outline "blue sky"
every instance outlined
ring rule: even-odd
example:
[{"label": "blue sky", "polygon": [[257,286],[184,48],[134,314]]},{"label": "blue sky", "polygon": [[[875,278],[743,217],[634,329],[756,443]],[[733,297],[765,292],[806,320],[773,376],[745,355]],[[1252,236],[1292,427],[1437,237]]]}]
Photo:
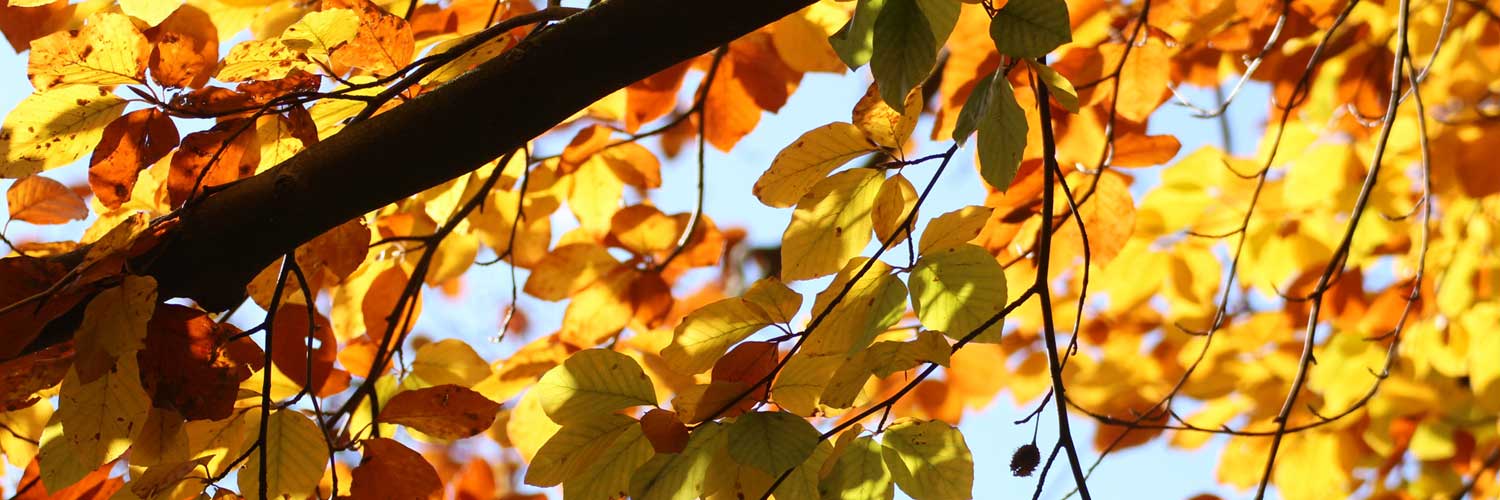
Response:
[{"label": "blue sky", "polygon": [[[833,121],[848,121],[850,110],[869,83],[868,69],[846,75],[809,74],[780,114],[764,116],[759,126],[729,156],[709,148],[705,211],[721,227],[747,228],[752,245],[777,245],[792,210],[768,208],[757,201],[748,190],[778,151],[806,130]],[[1230,498],[1235,494],[1218,487],[1214,481],[1219,439],[1197,452],[1185,453],[1167,448],[1163,440],[1112,455],[1093,474],[1089,485],[1099,498],[1187,498],[1199,493],[1214,492]],[[466,278],[465,294],[453,301],[436,293],[426,294],[426,307],[416,332],[432,337],[457,337],[471,342],[485,358],[494,361],[521,344],[520,338],[491,343],[510,293],[509,270],[503,266],[475,267]],[[1009,394],[1004,394],[982,411],[967,415],[961,426],[976,460],[975,498],[1029,498],[1037,478],[1014,478],[1007,469],[1012,450],[1031,440],[1031,425],[1016,426],[1009,423],[1028,413],[1033,405],[1013,406]],[[960,153],[923,211],[922,220],[966,205],[983,203],[982,183],[973,167],[973,144]],[[1182,154],[1220,141],[1216,122],[1191,119],[1183,109],[1169,104],[1154,117],[1152,132],[1174,132],[1183,143]],[[666,213],[690,211],[694,203],[694,168],[689,153],[663,165],[664,187],[652,196]],[[1238,151],[1248,151],[1259,139],[1254,135],[1264,118],[1265,89],[1251,87],[1234,108]],[[8,111],[32,90],[25,78],[25,57],[0,48],[0,110]],[[546,334],[558,323],[563,307],[521,296],[521,307],[531,317],[531,336]],[[16,222],[5,233],[12,237],[39,237],[47,240],[76,239],[86,224],[41,228]],[[1061,456],[1050,477],[1043,498],[1060,498],[1073,488]],[[1094,426],[1085,418],[1074,417],[1074,430],[1087,464],[1098,455],[1088,447]],[[86,161],[46,173],[50,177],[73,185],[86,178]],[[1055,423],[1047,412],[1038,440],[1045,453],[1055,438]],[[826,286],[827,279],[798,283],[795,288],[809,297]],[[1154,173],[1147,172],[1134,187],[1138,195],[1154,183]],[[920,187],[932,170],[920,166],[909,174]],[[928,144],[918,154],[941,152],[948,144]],[[1188,91],[1199,103],[1212,100],[1208,91]],[[540,144],[540,153],[555,152],[562,142]],[[20,471],[7,467],[5,484],[12,485]],[[924,122],[915,135],[925,138],[931,125]],[[690,74],[690,87],[698,77]],[[13,181],[3,180],[1,190]]]}]

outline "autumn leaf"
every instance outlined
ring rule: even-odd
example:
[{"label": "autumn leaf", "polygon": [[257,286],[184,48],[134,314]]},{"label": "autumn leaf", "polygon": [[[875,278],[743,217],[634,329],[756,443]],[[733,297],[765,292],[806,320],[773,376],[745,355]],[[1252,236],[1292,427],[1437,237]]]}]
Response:
[{"label": "autumn leaf", "polygon": [[219,36],[210,14],[197,6],[184,4],[180,6],[147,34],[154,44],[148,66],[153,80],[165,86],[188,88],[199,88],[204,86],[215,71],[219,56]]},{"label": "autumn leaf", "polygon": [[10,186],[7,190],[6,196],[10,219],[28,222],[35,224],[61,224],[73,220],[82,220],[88,216],[89,210],[83,199],[60,182],[36,174],[21,179]]},{"label": "autumn leaf", "polygon": [[856,105],[853,111],[852,121],[873,142],[885,148],[901,151],[914,129],[922,108],[922,90],[919,86],[912,89],[906,96],[900,110],[891,107],[881,98],[877,84],[873,84]]},{"label": "autumn leaf", "polygon": [[817,183],[799,202],[782,240],[782,280],[795,281],[819,277],[835,272],[845,262],[859,254],[870,241],[873,225],[870,215],[883,180],[881,172],[871,169],[854,169],[834,175]]},{"label": "autumn leaf", "polygon": [[963,499],[972,497],[973,472],[973,459],[965,440],[956,428],[943,422],[906,419],[897,422],[887,429],[882,440],[884,460],[896,484],[906,493],[919,500]]},{"label": "autumn leaf", "polygon": [[31,55],[28,64],[28,76],[39,93],[57,87],[76,85],[104,85],[142,83],[150,51],[150,44],[125,15],[103,13],[90,17],[82,29],[76,32],[58,32],[33,41]]},{"label": "autumn leaf", "polygon": [[564,423],[598,414],[635,406],[656,405],[656,396],[650,380],[635,361],[624,354],[604,349],[591,349],[575,353],[561,365],[551,370],[541,378],[534,390],[538,391],[545,413],[555,421]]},{"label": "autumn leaf", "polygon": [[215,77],[222,81],[234,82],[250,80],[267,80],[285,77],[294,70],[317,72],[316,65],[307,60],[305,56],[277,40],[258,41],[250,40],[235,45],[225,57]]},{"label": "autumn leaf", "polygon": [[754,188],[755,195],[765,204],[775,207],[788,207],[797,203],[831,172],[848,161],[877,149],[859,127],[847,123],[835,122],[806,132],[796,141],[782,150],[773,161],[771,166],[757,181]]},{"label": "autumn leaf", "polygon": [[978,237],[993,212],[987,207],[969,206],[935,217],[926,227],[918,246],[919,254],[926,255],[940,252],[957,247]]},{"label": "autumn leaf", "polygon": [[728,450],[731,457],[741,464],[755,467],[772,476],[779,475],[803,463],[812,453],[818,441],[818,431],[803,418],[784,412],[753,412],[737,417],[727,430]]},{"label": "autumn leaf", "polygon": [[[325,440],[322,432],[312,420],[297,411],[283,409],[272,412],[268,419],[265,443],[251,453],[238,475],[238,486],[242,492],[257,492],[261,487],[260,478],[264,476],[266,483],[264,487],[268,495],[312,495],[328,461],[328,447],[314,444]],[[261,469],[263,460],[265,469]]]},{"label": "autumn leaf", "polygon": [[345,8],[335,8],[322,11],[309,13],[287,28],[281,35],[281,42],[296,51],[310,56],[316,59],[325,60],[333,50],[355,37],[360,25],[360,17],[354,10]]},{"label": "autumn leaf", "polygon": [[882,499],[889,500],[894,497],[891,475],[882,456],[883,445],[869,436],[855,437],[846,445],[842,443],[845,435],[857,436],[858,432],[846,433],[840,437],[843,453],[836,456],[836,461],[829,470],[827,478],[819,486],[825,498],[831,497],[845,499]]},{"label": "autumn leaf", "polygon": [[622,496],[629,491],[634,472],[654,456],[653,447],[639,426],[627,426],[586,469],[563,483],[563,494],[565,500],[604,498]]},{"label": "autumn leaf", "polygon": [[90,161],[89,172],[89,184],[98,200],[108,208],[117,208],[129,200],[141,171],[163,158],[179,144],[179,135],[175,124],[166,114],[154,109],[132,111],[116,119],[106,126]]},{"label": "autumn leaf", "polygon": [[700,308],[686,316],[674,331],[671,344],[661,351],[662,357],[676,370],[683,373],[698,373],[708,369],[733,345],[771,324],[771,319],[767,317],[760,307],[742,298],[729,298]]},{"label": "autumn leaf", "polygon": [[989,326],[975,340],[983,342],[994,342],[999,340],[1001,321],[991,321],[1004,307],[1007,297],[1005,273],[993,256],[978,246],[962,244],[951,248],[924,254],[912,271],[909,281],[913,308],[925,327],[940,331],[955,339],[963,338],[987,322]]},{"label": "autumn leaf", "polygon": [[630,497],[637,499],[675,499],[691,495],[695,497],[701,494],[705,476],[715,454],[725,446],[726,437],[725,426],[715,423],[706,423],[696,428],[683,452],[675,454],[658,454],[647,461],[635,471],[630,481]]},{"label": "autumn leaf", "polygon": [[63,381],[59,396],[59,410],[54,418],[62,424],[63,437],[76,460],[86,467],[96,467],[117,458],[126,451],[146,420],[151,401],[141,384],[136,360],[129,355],[117,359],[114,365],[93,381],[83,382],[76,371],[70,371]]},{"label": "autumn leaf", "polygon": [[473,436],[490,427],[501,406],[470,389],[454,385],[440,385],[426,388],[404,391],[396,394],[381,410],[378,422],[403,425],[440,439],[452,440]]},{"label": "autumn leaf", "polygon": [[351,495],[360,498],[425,498],[443,489],[443,483],[434,467],[420,454],[394,440],[386,438],[375,438],[362,441],[363,453],[359,466],[354,469],[350,491]]},{"label": "autumn leaf", "polygon": [[0,178],[20,178],[70,163],[86,154],[97,144],[105,126],[119,116],[126,104],[124,100],[105,89],[79,85],[66,87],[30,95],[21,101],[6,117],[0,128]]},{"label": "autumn leaf", "polygon": [[679,453],[684,449],[690,437],[689,430],[674,412],[657,408],[649,411],[641,418],[640,424],[642,431],[650,441],[657,453]]}]

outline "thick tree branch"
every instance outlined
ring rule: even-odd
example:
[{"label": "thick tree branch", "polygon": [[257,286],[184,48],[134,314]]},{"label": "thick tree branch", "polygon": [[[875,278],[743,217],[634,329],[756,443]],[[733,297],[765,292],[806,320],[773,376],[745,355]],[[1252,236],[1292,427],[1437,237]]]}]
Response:
[{"label": "thick tree branch", "polygon": [[609,0],[568,19],[451,83],[364,122],[357,123],[270,170],[220,191],[185,213],[145,270],[159,280],[162,297],[192,297],[209,310],[227,308],[242,298],[245,284],[268,263],[338,224],[458,176],[524,144],[600,98],[671,65],[706,52],[810,4],[811,0],[716,1],[664,0]]}]

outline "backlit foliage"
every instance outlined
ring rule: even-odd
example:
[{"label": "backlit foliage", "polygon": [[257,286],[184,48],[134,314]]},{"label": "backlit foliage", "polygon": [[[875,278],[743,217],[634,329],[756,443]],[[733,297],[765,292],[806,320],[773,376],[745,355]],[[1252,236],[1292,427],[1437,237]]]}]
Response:
[{"label": "backlit foliage", "polygon": [[[1500,171],[1500,2],[1480,0],[822,0],[616,90],[521,147],[430,188],[348,178],[403,197],[354,219],[318,227],[245,283],[230,283],[241,304],[219,308],[172,294],[156,257],[180,239],[206,199],[235,195],[254,176],[281,176],[289,159],[342,154],[326,140],[359,127],[395,126],[382,114],[452,89],[475,67],[497,67],[536,47],[538,36],[629,0],[549,7],[523,0],[11,0],[0,9],[0,33],[25,57],[32,88],[0,125],[0,177],[8,178],[6,247],[0,275],[0,451],[18,476],[19,498],[543,498],[531,487],[558,488],[563,499],[664,498],[892,499],[897,489],[918,500],[995,497],[973,489],[974,475],[1006,466],[973,462],[972,447],[1018,449],[1012,470],[1076,487],[1082,497],[1155,498],[1149,491],[1090,492],[1086,474],[1113,453],[1158,439],[1191,451],[1222,435],[1216,479],[1228,489],[1293,499],[1496,497],[1500,441]],[[780,148],[748,193],[791,216],[778,245],[756,246],[703,210],[706,147],[738,155],[765,114],[783,110],[807,73],[848,74],[865,96]],[[464,298],[473,312],[503,311],[499,335],[520,340],[507,356],[487,360],[469,339],[413,330],[428,295],[461,296],[470,271],[492,265],[509,270],[513,295],[496,303]],[[977,443],[958,430],[965,411],[987,407],[1004,391],[1021,407],[1016,425],[1057,430],[1055,443]],[[982,179],[953,212],[924,211],[934,187],[969,167]],[[697,208],[668,214],[653,202],[663,185],[697,183]],[[1231,120],[1225,109],[1254,91],[1267,88],[1265,124]],[[1172,127],[1222,128],[1223,143],[1186,151]],[[520,294],[559,304],[560,322],[540,325],[517,307]],[[1166,106],[1189,108],[1200,120],[1147,127]],[[70,240],[39,241],[33,226],[75,222]],[[1093,442],[1074,442],[1072,426],[1096,426]],[[1218,89],[1216,101],[1196,102],[1189,87]],[[697,169],[663,170],[663,160],[679,156]],[[714,10],[716,2],[677,2],[673,8]]]}]

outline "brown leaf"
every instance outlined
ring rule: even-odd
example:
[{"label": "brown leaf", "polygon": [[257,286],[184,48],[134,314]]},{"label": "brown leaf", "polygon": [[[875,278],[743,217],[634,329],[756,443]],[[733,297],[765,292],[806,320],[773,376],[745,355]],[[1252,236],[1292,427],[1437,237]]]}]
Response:
[{"label": "brown leaf", "polygon": [[432,387],[401,392],[391,398],[379,415],[377,422],[403,425],[441,439],[458,439],[476,435],[491,427],[501,406],[472,390],[458,385],[447,384]]},{"label": "brown leaf", "polygon": [[394,440],[386,438],[375,438],[362,441],[364,453],[359,466],[354,469],[350,488],[351,500],[371,500],[382,499],[401,500],[427,498],[440,491],[443,485],[433,465],[416,452]]},{"label": "brown leaf", "polygon": [[223,87],[205,87],[183,94],[178,94],[171,99],[170,106],[178,113],[190,116],[204,118],[233,116],[238,115],[249,116],[253,112],[255,103],[250,96]]},{"label": "brown leaf", "polygon": [[175,123],[168,115],[154,108],[149,108],[128,113],[112,122],[105,128],[102,138],[91,159],[89,170],[89,185],[103,206],[114,209],[129,200],[140,171],[155,163],[177,146],[180,139]]},{"label": "brown leaf", "polygon": [[179,305],[160,304],[148,324],[145,348],[138,353],[142,380],[157,407],[177,410],[186,420],[221,420],[230,416],[238,393],[238,384],[250,376],[250,368],[235,359],[258,357],[252,344],[237,346],[240,351],[251,350],[236,355],[233,348],[225,345],[231,335],[238,332],[233,326],[216,324],[205,312]]},{"label": "brown leaf", "polygon": [[8,359],[17,356],[36,338],[49,323],[67,313],[80,301],[90,295],[86,286],[74,290],[64,290],[48,295],[38,295],[44,292],[68,272],[68,268],[58,262],[25,257],[0,258],[0,304],[6,310],[0,313],[0,359]]},{"label": "brown leaf", "polygon": [[317,90],[321,81],[322,76],[297,69],[293,69],[285,77],[271,80],[254,80],[238,84],[234,90],[245,95],[255,104],[264,104],[290,93],[299,92],[312,92]]},{"label": "brown leaf", "polygon": [[66,342],[25,356],[0,363],[0,411],[11,411],[31,406],[39,400],[34,393],[57,385],[63,378],[71,364],[74,353],[71,342]]},{"label": "brown leaf", "polygon": [[149,66],[153,79],[165,87],[197,88],[205,85],[216,70],[219,57],[219,46],[218,33],[208,13],[191,4],[183,4],[160,24],[146,33],[155,45],[150,57]]},{"label": "brown leaf", "polygon": [[[272,326],[274,333],[271,349],[273,364],[296,384],[310,388],[317,396],[324,397],[347,388],[350,378],[348,373],[332,366],[338,355],[337,340],[334,336],[330,322],[326,317],[302,304],[282,304],[277,311]],[[309,311],[313,317],[313,327],[308,326]],[[309,337],[313,337],[312,349],[309,353]],[[307,373],[311,364],[311,378]]]},{"label": "brown leaf", "polygon": [[240,118],[223,122],[209,130],[190,134],[183,138],[181,146],[173,156],[167,182],[169,197],[172,207],[180,207],[192,196],[200,194],[204,188],[228,183],[253,175],[259,162],[259,147],[251,122]]},{"label": "brown leaf", "polygon": [[6,194],[10,219],[42,225],[61,224],[73,220],[82,220],[88,216],[89,210],[84,200],[60,182],[38,175],[33,175],[21,179],[10,186]]},{"label": "brown leaf", "polygon": [[643,432],[657,453],[677,453],[683,450],[689,438],[689,430],[678,417],[675,412],[657,408],[649,411],[641,418],[640,423]]}]

